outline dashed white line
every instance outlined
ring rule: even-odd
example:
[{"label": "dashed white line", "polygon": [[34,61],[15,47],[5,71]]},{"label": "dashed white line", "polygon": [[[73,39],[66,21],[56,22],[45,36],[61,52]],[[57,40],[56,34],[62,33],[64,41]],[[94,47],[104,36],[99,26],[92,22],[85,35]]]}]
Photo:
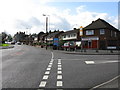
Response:
[{"label": "dashed white line", "polygon": [[57,86],[59,87],[63,86],[63,82],[61,81],[57,81]]},{"label": "dashed white line", "polygon": [[62,68],[58,68],[58,70],[62,70]]},{"label": "dashed white line", "polygon": [[45,87],[45,86],[47,82],[45,81],[41,81],[40,85],[38,86],[41,87]]},{"label": "dashed white line", "polygon": [[60,64],[61,64],[61,62],[57,63]]},{"label": "dashed white line", "polygon": [[62,74],[62,71],[57,71],[57,74]]},{"label": "dashed white line", "polygon": [[44,75],[43,78],[44,79],[48,79],[49,76],[48,75]]},{"label": "dashed white line", "polygon": [[58,65],[58,67],[61,67],[63,65]]},{"label": "dashed white line", "polygon": [[51,68],[47,68],[46,70],[51,70]]},{"label": "dashed white line", "polygon": [[57,75],[57,79],[62,79],[62,75]]},{"label": "dashed white line", "polygon": [[49,68],[53,67],[51,66],[53,65],[48,65]]},{"label": "dashed white line", "polygon": [[50,65],[54,64],[50,62],[49,65]]},{"label": "dashed white line", "polygon": [[45,74],[50,74],[50,71],[46,71]]}]

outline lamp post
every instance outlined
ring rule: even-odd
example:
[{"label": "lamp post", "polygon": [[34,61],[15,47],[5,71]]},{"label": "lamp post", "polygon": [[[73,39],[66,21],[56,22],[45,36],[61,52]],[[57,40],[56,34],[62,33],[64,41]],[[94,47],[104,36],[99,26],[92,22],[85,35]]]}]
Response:
[{"label": "lamp post", "polygon": [[[48,32],[48,16],[50,15],[46,15],[44,14],[42,15],[46,17],[46,36]],[[47,49],[47,35],[46,37],[46,51]]]}]

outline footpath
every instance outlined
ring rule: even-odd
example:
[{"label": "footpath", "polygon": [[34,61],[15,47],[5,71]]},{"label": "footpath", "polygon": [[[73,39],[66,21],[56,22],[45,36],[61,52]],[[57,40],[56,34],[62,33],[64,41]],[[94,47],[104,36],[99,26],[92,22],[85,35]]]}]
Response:
[{"label": "footpath", "polygon": [[63,51],[67,54],[72,54],[85,55],[120,55],[120,51],[118,50],[78,50],[74,51]]}]

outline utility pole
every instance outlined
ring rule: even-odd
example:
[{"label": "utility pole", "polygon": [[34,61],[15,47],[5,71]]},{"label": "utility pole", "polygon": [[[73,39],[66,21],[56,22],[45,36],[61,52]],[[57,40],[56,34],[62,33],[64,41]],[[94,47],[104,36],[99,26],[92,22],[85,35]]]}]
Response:
[{"label": "utility pole", "polygon": [[48,29],[48,16],[50,15],[46,15],[44,14],[42,15],[46,17],[46,51],[47,49],[47,41]]}]

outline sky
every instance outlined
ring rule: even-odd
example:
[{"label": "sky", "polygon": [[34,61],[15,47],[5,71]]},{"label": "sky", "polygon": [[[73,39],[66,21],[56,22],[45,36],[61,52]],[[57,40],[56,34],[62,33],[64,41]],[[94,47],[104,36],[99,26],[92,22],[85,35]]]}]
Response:
[{"label": "sky", "polygon": [[49,26],[48,29],[53,31],[56,30],[62,30],[64,31],[71,30],[74,28],[78,28],[81,26],[85,27],[85,26],[89,25],[92,21],[96,20],[99,18],[106,20],[109,23],[115,27],[118,28],[118,3],[117,1],[113,2],[113,0],[109,2],[110,1],[103,2],[106,1],[100,2],[101,0],[97,2],[93,1],[88,1],[90,2],[84,0],[84,2],[74,0],[66,1],[65,3],[65,0],[58,1],[50,0],[0,0],[0,32],[6,32],[6,33],[14,35],[15,33],[20,31],[25,32],[28,34],[31,33],[38,33],[42,31],[45,32],[45,27],[46,17],[42,15],[44,14],[47,15],[48,19]]}]

